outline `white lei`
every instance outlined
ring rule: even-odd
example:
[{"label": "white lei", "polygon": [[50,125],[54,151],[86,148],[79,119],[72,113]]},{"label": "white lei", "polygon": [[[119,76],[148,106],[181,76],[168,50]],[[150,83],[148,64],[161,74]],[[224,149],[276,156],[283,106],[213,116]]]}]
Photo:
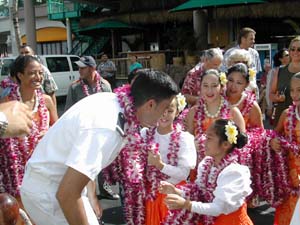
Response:
[{"label": "white lei", "polygon": [[208,112],[206,104],[204,104],[204,111],[206,116],[210,118],[217,118],[219,115],[222,107],[224,103],[224,99],[222,95],[221,98],[221,99],[217,112],[214,114],[213,115]]},{"label": "white lei", "polygon": [[237,107],[244,101],[247,96],[247,95],[244,91],[241,96],[241,97],[237,103],[233,104],[230,103],[230,107]]}]

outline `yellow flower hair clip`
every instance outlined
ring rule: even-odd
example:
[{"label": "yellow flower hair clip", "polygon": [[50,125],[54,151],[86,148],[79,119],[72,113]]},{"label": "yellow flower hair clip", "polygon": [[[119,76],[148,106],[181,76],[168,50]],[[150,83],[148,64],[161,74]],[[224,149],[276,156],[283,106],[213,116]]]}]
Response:
[{"label": "yellow flower hair clip", "polygon": [[178,110],[179,112],[183,111],[186,106],[187,105],[185,96],[180,93],[176,95],[177,105]]},{"label": "yellow flower hair clip", "polygon": [[238,134],[237,127],[230,121],[229,120],[227,125],[225,125],[225,131],[226,131],[225,133],[227,137],[228,142],[231,144],[237,144],[237,136]]},{"label": "yellow flower hair clip", "polygon": [[250,81],[254,81],[256,77],[256,71],[253,69],[249,68],[248,73],[249,71],[249,79]]},{"label": "yellow flower hair clip", "polygon": [[222,86],[226,85],[226,84],[228,81],[225,73],[223,72],[221,72],[220,75],[220,79],[221,85],[224,85]]}]

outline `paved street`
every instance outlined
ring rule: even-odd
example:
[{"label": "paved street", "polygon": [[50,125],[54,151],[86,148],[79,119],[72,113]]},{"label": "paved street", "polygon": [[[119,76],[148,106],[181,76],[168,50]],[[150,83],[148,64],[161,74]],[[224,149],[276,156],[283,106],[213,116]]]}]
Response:
[{"label": "paved street", "polygon": [[[103,215],[103,220],[105,223],[105,225],[123,225],[124,223],[122,216],[122,212],[121,205],[119,200],[100,200],[101,204],[104,210]],[[260,203],[262,204],[258,207],[254,209],[250,209],[249,208],[248,213],[252,220],[255,225],[273,225],[274,209],[269,207],[266,203]],[[58,104],[58,111],[59,115],[62,115],[64,109],[65,99],[66,98],[58,98],[57,102]],[[113,187],[114,191],[117,191],[117,186]],[[266,124],[265,124],[267,128],[270,125]]]}]

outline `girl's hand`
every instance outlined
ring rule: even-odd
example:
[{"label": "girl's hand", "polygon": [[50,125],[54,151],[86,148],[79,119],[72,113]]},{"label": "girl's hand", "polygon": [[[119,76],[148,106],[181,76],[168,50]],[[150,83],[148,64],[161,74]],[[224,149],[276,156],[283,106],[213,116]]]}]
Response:
[{"label": "girl's hand", "polygon": [[163,194],[176,194],[176,187],[172,184],[168,182],[164,181],[162,181],[161,180],[160,185],[158,189],[159,192]]},{"label": "girl's hand", "polygon": [[185,208],[185,206],[186,200],[180,196],[179,196],[175,194],[168,194],[164,201],[168,208],[171,209],[181,209]]},{"label": "girl's hand", "polygon": [[276,152],[280,152],[281,148],[280,142],[278,138],[275,138],[271,140],[270,143],[272,149]]},{"label": "girl's hand", "polygon": [[148,154],[148,164],[151,165],[155,166],[157,169],[162,170],[164,166],[163,162],[162,162],[160,154],[153,154],[153,153],[149,151]]}]

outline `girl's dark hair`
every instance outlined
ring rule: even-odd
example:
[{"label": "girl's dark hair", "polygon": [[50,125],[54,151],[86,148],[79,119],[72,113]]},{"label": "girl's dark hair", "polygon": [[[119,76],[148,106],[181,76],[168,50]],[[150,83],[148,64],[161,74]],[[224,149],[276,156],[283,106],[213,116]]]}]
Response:
[{"label": "girl's dark hair", "polygon": [[[220,143],[221,145],[224,141],[228,141],[228,138],[226,134],[225,126],[229,124],[227,123],[231,120],[223,119],[218,119],[212,125],[216,133],[216,134],[220,139],[219,145]],[[239,128],[235,123],[231,121],[233,125],[237,127],[238,134],[237,137],[237,143],[232,145],[231,149],[229,149],[229,153],[235,148],[241,148],[245,146],[247,144],[248,140],[246,133],[241,132]]]},{"label": "girl's dark hair", "polygon": [[36,61],[36,62],[40,63],[37,57],[29,55],[21,55],[20,57],[19,55],[11,65],[10,68],[10,75],[11,77],[15,77],[18,83],[20,83],[21,82],[17,75],[19,74],[17,73],[24,73],[25,69],[32,61]]},{"label": "girl's dark hair", "polygon": [[274,67],[277,67],[281,65],[281,63],[280,59],[281,59],[285,56],[283,55],[284,53],[285,52],[289,50],[285,48],[282,49],[280,49],[273,57],[274,63]]},{"label": "girl's dark hair", "polygon": [[228,69],[227,74],[227,78],[229,75],[230,74],[234,72],[238,72],[241,73],[244,78],[245,78],[248,83],[249,81],[249,77],[250,79],[249,75],[248,68],[244,63],[239,63],[235,64]]},{"label": "girl's dark hair", "polygon": [[218,77],[219,78],[219,82],[222,86],[220,78],[220,74],[218,70],[214,69],[210,69],[206,70],[203,74],[201,78],[201,82],[205,76],[211,74],[212,74]]},{"label": "girl's dark hair", "polygon": [[141,69],[137,71],[136,75],[136,79],[134,81],[131,86],[131,95],[132,95],[135,107],[142,106],[147,100],[154,99],[158,104],[162,101],[170,98],[175,95],[179,94],[179,89],[175,82],[174,82],[170,76],[163,72],[159,71]]}]

